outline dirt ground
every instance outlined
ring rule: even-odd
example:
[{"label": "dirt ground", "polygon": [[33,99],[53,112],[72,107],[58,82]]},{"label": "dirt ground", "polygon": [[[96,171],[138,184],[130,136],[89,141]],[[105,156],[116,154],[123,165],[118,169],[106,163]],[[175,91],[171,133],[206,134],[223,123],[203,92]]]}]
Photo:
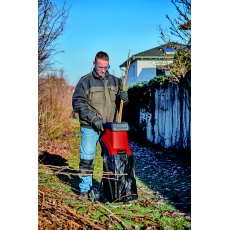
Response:
[{"label": "dirt ground", "polygon": [[171,152],[155,150],[147,146],[142,145],[133,141],[129,142],[135,161],[135,168],[136,176],[140,178],[149,188],[155,191],[165,199],[166,199],[175,207],[182,212],[191,215],[191,166],[176,157],[176,154],[172,154]]}]

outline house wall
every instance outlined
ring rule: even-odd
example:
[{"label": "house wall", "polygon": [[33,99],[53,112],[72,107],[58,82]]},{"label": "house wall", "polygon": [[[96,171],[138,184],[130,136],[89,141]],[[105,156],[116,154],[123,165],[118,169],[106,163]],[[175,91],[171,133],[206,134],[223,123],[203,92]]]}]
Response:
[{"label": "house wall", "polygon": [[147,82],[155,77],[156,77],[156,66],[159,65],[166,65],[172,63],[172,61],[158,60],[139,60],[132,62],[130,66],[126,84],[127,86],[128,87],[134,83],[142,81],[147,81]]},{"label": "house wall", "polygon": [[136,62],[132,62],[130,65],[128,74],[127,79],[126,86],[128,87],[135,82],[136,82],[137,74],[137,62],[135,61]]}]

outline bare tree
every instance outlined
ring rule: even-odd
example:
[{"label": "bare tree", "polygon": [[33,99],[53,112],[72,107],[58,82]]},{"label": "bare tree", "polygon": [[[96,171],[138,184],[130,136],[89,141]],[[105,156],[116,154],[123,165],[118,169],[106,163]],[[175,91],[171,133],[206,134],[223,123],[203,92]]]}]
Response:
[{"label": "bare tree", "polygon": [[168,76],[169,81],[178,84],[182,78],[183,79],[186,75],[191,69],[191,0],[170,0],[175,7],[178,13],[178,18],[172,19],[167,15],[166,16],[170,23],[169,29],[163,29],[160,25],[158,28],[160,35],[160,39],[165,43],[170,44],[175,42],[179,43],[183,43],[185,46],[175,50],[173,58],[173,63],[167,66],[171,73],[169,77]]},{"label": "bare tree", "polygon": [[68,11],[66,8],[66,2],[65,0],[60,10],[57,6],[52,0],[38,0],[38,74],[40,75],[50,68],[53,64],[51,60],[51,57],[60,52],[62,52],[57,50],[57,45],[56,41],[63,33],[65,24],[68,17]]},{"label": "bare tree", "polygon": [[[166,18],[170,21],[169,34],[167,29],[163,29],[162,26],[159,26],[158,29],[160,33],[160,38],[165,42],[170,42],[173,36],[174,42],[179,42],[188,45],[190,45],[191,41],[191,0],[171,0],[172,3],[176,9],[178,13],[178,14],[177,18],[173,19],[170,18],[169,15],[166,15]],[[180,39],[176,41],[175,40],[175,39]]]}]

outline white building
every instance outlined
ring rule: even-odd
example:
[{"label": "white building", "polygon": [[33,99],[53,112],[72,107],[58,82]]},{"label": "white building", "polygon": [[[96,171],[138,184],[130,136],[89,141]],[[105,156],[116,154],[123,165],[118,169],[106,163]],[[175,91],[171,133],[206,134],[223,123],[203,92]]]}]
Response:
[{"label": "white building", "polygon": [[[164,75],[169,75],[170,73],[168,69],[169,65],[174,61],[172,61],[174,53],[175,53],[176,49],[182,49],[186,46],[185,45],[177,43],[170,42],[160,46],[141,52],[134,55],[130,57],[130,66],[128,74],[126,86],[128,87],[135,83],[143,81],[148,81],[156,77],[158,77]],[[127,59],[124,63],[119,66],[121,68],[126,68],[127,63]]]}]

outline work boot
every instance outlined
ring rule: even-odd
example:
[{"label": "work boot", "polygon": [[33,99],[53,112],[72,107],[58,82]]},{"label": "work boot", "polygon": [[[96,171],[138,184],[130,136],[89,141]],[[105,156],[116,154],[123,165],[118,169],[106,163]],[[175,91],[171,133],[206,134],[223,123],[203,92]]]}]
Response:
[{"label": "work boot", "polygon": [[79,198],[79,199],[84,200],[89,200],[89,196],[88,192],[81,192]]},{"label": "work boot", "polygon": [[90,190],[88,196],[89,194],[89,199],[93,202],[100,200],[100,196],[99,192],[95,189],[92,189]]}]

